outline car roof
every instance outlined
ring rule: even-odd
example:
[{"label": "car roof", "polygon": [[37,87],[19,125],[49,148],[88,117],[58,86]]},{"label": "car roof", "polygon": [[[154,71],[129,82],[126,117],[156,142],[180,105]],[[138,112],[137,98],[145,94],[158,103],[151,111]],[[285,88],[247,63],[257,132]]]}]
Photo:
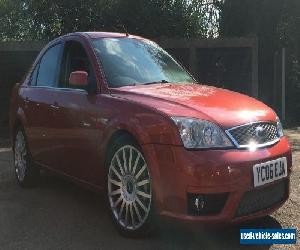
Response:
[{"label": "car roof", "polygon": [[61,41],[65,38],[72,36],[80,36],[84,37],[88,39],[107,38],[127,38],[143,40],[149,40],[140,36],[132,35],[131,35],[127,33],[107,32],[98,32],[92,31],[90,32],[75,32],[66,34],[56,38],[48,43],[43,49],[41,52],[41,54],[45,53],[43,51],[47,50],[49,47],[56,43]]},{"label": "car roof", "polygon": [[90,39],[105,38],[119,38],[126,37],[140,39],[146,39],[139,36],[131,35],[130,35],[126,33],[108,32],[75,32],[67,35],[81,35],[89,37]]}]

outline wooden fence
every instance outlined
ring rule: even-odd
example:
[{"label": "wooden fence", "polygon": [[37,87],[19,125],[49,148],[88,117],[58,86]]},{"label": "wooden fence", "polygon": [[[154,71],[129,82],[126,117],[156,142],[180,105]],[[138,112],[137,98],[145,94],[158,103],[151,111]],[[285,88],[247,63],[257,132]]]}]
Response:
[{"label": "wooden fence", "polygon": [[[184,66],[190,70],[200,82],[227,88],[237,91],[243,92],[259,99],[258,67],[258,43],[256,38],[217,39],[192,39],[186,40],[161,38],[155,41],[177,58]],[[12,87],[14,83],[20,81],[41,49],[45,46],[46,42],[37,42],[28,41],[24,42],[0,42],[0,126],[7,126],[8,122],[8,116],[9,100]]]}]

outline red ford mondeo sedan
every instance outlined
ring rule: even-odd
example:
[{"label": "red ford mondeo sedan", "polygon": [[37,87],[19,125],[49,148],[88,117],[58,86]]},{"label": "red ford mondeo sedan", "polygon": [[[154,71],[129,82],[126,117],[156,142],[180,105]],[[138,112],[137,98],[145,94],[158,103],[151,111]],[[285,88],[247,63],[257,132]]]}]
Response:
[{"label": "red ford mondeo sedan", "polygon": [[31,186],[37,183],[40,167],[48,169],[94,189],[105,191],[112,218],[120,232],[128,236],[137,236],[147,233],[153,226],[153,217],[158,216],[190,223],[233,223],[265,216],[277,209],[287,200],[289,193],[289,179],[292,162],[291,150],[279,120],[273,110],[257,100],[235,92],[200,84],[166,52],[153,42],[140,37],[117,33],[87,32],[69,34],[58,38],[48,44],[40,53],[23,82],[15,86],[11,100],[10,123],[12,134],[16,177],[21,186]]}]

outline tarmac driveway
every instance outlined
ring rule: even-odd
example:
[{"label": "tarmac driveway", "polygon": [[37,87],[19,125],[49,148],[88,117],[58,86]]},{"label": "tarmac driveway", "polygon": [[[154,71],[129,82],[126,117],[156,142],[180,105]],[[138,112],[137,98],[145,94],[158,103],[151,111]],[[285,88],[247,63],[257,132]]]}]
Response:
[{"label": "tarmac driveway", "polygon": [[[168,224],[159,226],[158,230],[150,237],[143,239],[126,239],[119,235],[111,222],[101,194],[94,193],[47,173],[43,173],[40,186],[33,189],[22,189],[17,185],[12,168],[12,154],[10,149],[0,145],[0,249],[152,249],[240,249],[239,240],[239,226],[222,229],[200,229],[194,230]],[[296,218],[299,217],[299,204],[297,200],[294,205],[289,202],[276,214],[253,223],[241,225],[242,227],[255,228],[263,228],[297,226],[292,223],[299,223],[289,214],[285,215],[285,208],[292,206],[292,210],[297,209]],[[281,246],[242,246],[243,249],[274,249]],[[299,247],[299,242],[297,246],[289,246],[294,249]],[[299,185],[299,178],[295,185]]]}]

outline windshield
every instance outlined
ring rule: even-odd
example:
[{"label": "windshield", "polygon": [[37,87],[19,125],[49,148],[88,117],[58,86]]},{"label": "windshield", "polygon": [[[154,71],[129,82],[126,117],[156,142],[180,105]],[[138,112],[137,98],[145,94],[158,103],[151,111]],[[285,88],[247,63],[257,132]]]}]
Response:
[{"label": "windshield", "polygon": [[158,83],[190,83],[195,82],[193,78],[165,51],[155,43],[147,40],[134,39],[128,38],[102,38],[100,39],[94,39],[93,44],[96,54],[102,65],[109,87],[113,88],[131,85]]}]

